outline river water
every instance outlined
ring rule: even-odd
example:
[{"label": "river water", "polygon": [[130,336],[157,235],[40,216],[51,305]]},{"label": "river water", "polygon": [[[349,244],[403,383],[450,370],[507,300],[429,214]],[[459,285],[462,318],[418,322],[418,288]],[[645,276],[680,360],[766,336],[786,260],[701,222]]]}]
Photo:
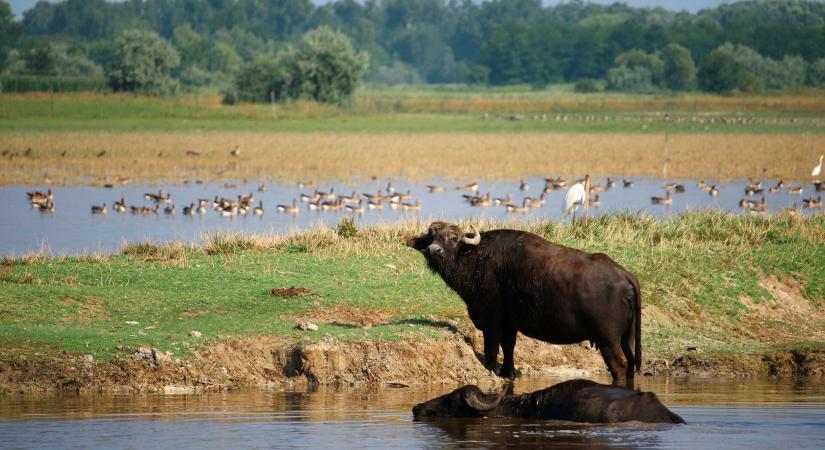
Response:
[{"label": "river water", "polygon": [[[825,378],[674,379],[644,377],[637,381],[639,389],[656,392],[663,402],[685,418],[687,425],[657,425],[633,423],[610,425],[594,425],[547,421],[494,419],[446,419],[415,422],[410,410],[414,404],[453,390],[456,386],[332,388],[328,387],[180,395],[15,396],[0,397],[0,449],[37,448],[360,448],[533,448],[551,446],[562,448],[660,448],[821,449],[825,440]],[[515,393],[534,391],[562,381],[557,378],[532,377],[516,379]]]},{"label": "river water", "polygon": [[[47,213],[31,208],[25,192],[35,190],[45,191],[49,186],[0,186],[0,255],[20,255],[28,252],[44,250],[53,254],[116,253],[125,242],[151,241],[160,242],[197,240],[204,235],[218,232],[273,233],[281,234],[319,226],[335,226],[342,217],[353,217],[359,226],[395,222],[416,218],[420,220],[482,218],[492,220],[560,220],[564,189],[547,194],[544,205],[524,214],[509,213],[501,206],[473,207],[461,197],[469,192],[454,189],[461,182],[437,180],[425,184],[392,179],[393,187],[399,192],[411,192],[410,203],[419,200],[421,211],[391,209],[386,201],[382,210],[367,210],[361,215],[342,209],[335,211],[311,211],[302,203],[298,214],[278,214],[276,204],[289,204],[303,192],[311,194],[313,189],[300,189],[294,185],[270,184],[264,192],[258,192],[258,182],[228,187],[224,184],[191,184],[165,187],[176,207],[176,214],[164,214],[162,204],[158,214],[139,215],[114,212],[111,208],[114,201],[123,198],[127,205],[150,206],[155,204],[144,199],[144,192],[158,192],[158,186],[74,187],[53,187],[55,212]],[[621,180],[614,178],[617,187],[600,193],[601,205],[590,209],[593,216],[623,211],[648,213],[660,218],[690,210],[711,209],[742,212],[738,202],[744,197],[745,180],[719,183],[720,196],[712,197],[696,187],[696,180],[674,180],[685,185],[686,192],[673,194],[673,205],[652,205],[651,196],[665,196],[663,179],[635,179],[632,187],[624,188]],[[204,214],[183,216],[183,207],[200,198],[212,199],[216,196],[230,198],[251,193],[255,196],[254,204],[263,201],[264,214],[256,217],[251,211],[245,216],[224,217],[209,206]],[[521,192],[518,180],[479,184],[479,193],[490,192],[493,198],[511,194],[514,202],[520,205],[524,196],[539,196],[544,185],[543,178],[525,179],[531,188]],[[802,206],[802,199],[816,194],[811,183],[787,183],[803,187],[802,195],[791,195],[786,188],[770,194],[767,189],[778,180],[763,180],[768,212],[775,212],[793,205]],[[387,189],[387,179],[357,183],[328,183],[317,186],[325,192],[333,188],[337,194],[372,193]],[[105,203],[109,212],[105,215],[91,214],[91,206]],[[429,183],[446,188],[445,192],[429,193],[425,187]],[[606,179],[600,178],[593,183],[606,186]],[[807,214],[819,211],[803,209],[799,212]]]}]

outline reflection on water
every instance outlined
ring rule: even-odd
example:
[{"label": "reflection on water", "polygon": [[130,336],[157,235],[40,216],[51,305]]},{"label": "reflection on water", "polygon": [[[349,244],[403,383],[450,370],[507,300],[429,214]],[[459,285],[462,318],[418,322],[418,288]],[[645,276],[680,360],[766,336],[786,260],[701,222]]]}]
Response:
[{"label": "reflection on water", "polygon": [[[460,419],[413,422],[410,407],[417,403],[452,390],[456,386],[431,386],[395,389],[373,387],[357,388],[323,388],[182,395],[19,397],[0,397],[0,439],[3,448],[54,448],[103,447],[126,448],[237,448],[241,447],[288,448],[480,448],[555,446],[597,448],[820,448],[825,438],[825,382],[821,378],[700,380],[641,378],[639,388],[656,392],[666,404],[688,421],[686,426],[640,424],[594,425],[544,421],[493,419]],[[515,393],[538,390],[561,381],[561,378],[518,378]]]},{"label": "reflection on water", "polygon": [[[421,211],[394,209],[385,201],[381,210],[367,210],[361,215],[342,209],[335,211],[309,211],[306,204],[300,204],[300,214],[278,214],[276,204],[289,204],[303,192],[311,194],[313,190],[281,185],[270,185],[265,192],[258,192],[258,183],[249,183],[230,188],[222,184],[173,186],[166,189],[176,206],[176,215],[164,215],[162,205],[158,214],[138,215],[114,212],[111,208],[114,201],[124,198],[127,205],[148,206],[154,204],[144,199],[144,192],[157,192],[157,187],[139,186],[120,186],[109,189],[94,187],[54,187],[55,212],[46,214],[30,207],[25,192],[35,190],[45,191],[48,186],[0,186],[0,203],[5,207],[0,216],[0,255],[19,254],[46,248],[55,253],[116,252],[124,242],[151,241],[163,242],[177,240],[189,242],[207,233],[222,231],[254,233],[284,233],[325,224],[334,226],[342,217],[351,216],[361,225],[394,222],[410,218],[454,220],[475,217],[490,219],[560,220],[563,189],[547,194],[545,204],[525,214],[508,214],[502,206],[473,207],[461,197],[468,192],[454,189],[458,182],[415,183],[393,180],[397,192],[410,192],[412,203],[420,199]],[[661,217],[694,209],[715,209],[742,211],[738,203],[745,195],[746,181],[719,183],[719,196],[711,197],[692,180],[675,180],[685,186],[686,192],[673,194],[673,205],[651,205],[651,196],[665,196],[664,182],[658,179],[635,179],[632,187],[624,188],[621,180],[616,180],[616,187],[599,193],[600,206],[590,208],[593,215],[624,211],[642,211]],[[234,197],[254,193],[253,206],[263,200],[264,214],[259,217],[250,212],[246,216],[224,217],[209,206],[205,214],[183,216],[183,208],[199,198]],[[490,193],[493,198],[512,194],[513,203],[521,205],[524,196],[538,197],[544,184],[543,178],[525,179],[532,188],[525,192],[519,191],[519,181],[480,183],[479,194]],[[814,194],[812,183],[804,184],[802,195],[790,195],[788,189],[793,183],[773,194],[767,188],[776,184],[776,180],[763,180],[768,212],[775,212],[796,204],[801,207],[803,199]],[[387,187],[385,180],[349,185],[336,183],[319,186],[322,190],[334,189],[337,194],[374,193]],[[91,206],[105,203],[109,209],[106,215],[91,215]],[[426,184],[434,184],[445,188],[445,192],[427,193]],[[605,185],[605,179],[595,179],[594,184]],[[759,201],[759,196],[747,197]]]}]

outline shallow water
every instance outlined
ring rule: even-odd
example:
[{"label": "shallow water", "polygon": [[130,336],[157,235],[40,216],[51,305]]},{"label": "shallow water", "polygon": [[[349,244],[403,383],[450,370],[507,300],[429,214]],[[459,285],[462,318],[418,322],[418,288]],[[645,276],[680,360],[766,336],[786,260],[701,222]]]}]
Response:
[{"label": "shallow water", "polygon": [[[152,206],[142,195],[146,192],[157,192],[158,187],[140,186],[122,186],[109,189],[98,187],[54,187],[55,213],[44,213],[30,207],[25,192],[33,190],[45,191],[48,186],[0,186],[0,205],[6,206],[0,216],[0,255],[20,254],[45,249],[53,254],[110,253],[118,251],[125,242],[151,241],[164,242],[179,240],[189,243],[205,234],[218,232],[283,233],[324,225],[333,226],[343,217],[352,216],[359,225],[395,222],[411,218],[452,220],[470,218],[533,220],[560,220],[564,190],[548,193],[545,205],[526,214],[508,214],[502,206],[471,207],[461,196],[467,192],[455,190],[456,182],[413,183],[395,180],[393,184],[399,192],[411,192],[413,198],[421,201],[421,210],[416,212],[390,209],[386,202],[383,210],[354,214],[345,210],[324,212],[308,210],[304,203],[298,215],[277,213],[276,204],[288,204],[302,192],[311,194],[312,190],[277,184],[267,185],[267,192],[257,192],[258,183],[249,183],[230,189],[221,184],[195,184],[167,187],[177,208],[176,215],[155,214],[145,216],[114,212],[110,207],[115,200],[125,198],[127,205]],[[743,180],[719,184],[720,196],[712,197],[697,188],[695,180],[674,180],[685,185],[688,192],[673,194],[673,205],[651,205],[650,196],[664,196],[663,180],[657,179],[635,179],[633,188],[623,188],[621,180],[616,179],[617,188],[600,193],[601,206],[590,208],[593,216],[622,211],[644,211],[660,218],[697,208],[742,211],[738,204],[747,182]],[[255,195],[255,204],[262,199],[265,212],[260,218],[250,213],[246,216],[224,217],[210,207],[204,215],[183,216],[182,208],[199,198],[232,197],[251,192]],[[479,193],[491,192],[492,197],[503,197],[510,193],[519,205],[524,196],[539,196],[544,184],[543,178],[526,179],[532,187],[528,192],[520,192],[518,181],[481,183]],[[769,211],[776,212],[814,194],[812,184],[806,183],[802,195],[789,195],[787,189],[771,194],[766,191],[777,180],[763,180]],[[319,187],[325,191],[334,188],[337,193],[349,195],[353,191],[374,193],[386,187],[387,181],[372,181],[359,184],[326,184]],[[105,203],[109,209],[106,215],[91,215],[90,206]],[[425,184],[436,184],[448,188],[444,193],[427,193]],[[595,179],[594,183],[604,185],[605,179]]]},{"label": "shallow water", "polygon": [[[553,446],[587,448],[781,448],[806,449],[821,448],[825,438],[825,381],[821,378],[775,379],[689,379],[641,378],[638,388],[656,392],[663,402],[687,420],[687,426],[639,424],[593,425],[546,421],[494,419],[448,419],[414,422],[410,410],[415,403],[449,392],[457,386],[430,386],[411,388],[328,388],[238,392],[185,395],[0,397],[0,447],[5,448],[413,448],[484,448]],[[534,391],[562,381],[558,378],[517,378],[515,393]]]}]

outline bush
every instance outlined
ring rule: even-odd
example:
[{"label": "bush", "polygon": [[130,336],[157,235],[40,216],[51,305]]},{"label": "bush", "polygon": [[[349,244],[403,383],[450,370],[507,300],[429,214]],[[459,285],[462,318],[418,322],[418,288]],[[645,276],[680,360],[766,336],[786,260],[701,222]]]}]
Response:
[{"label": "bush", "polygon": [[339,222],[337,227],[336,232],[340,237],[347,238],[351,238],[357,235],[358,229],[353,218],[347,217],[343,217]]},{"label": "bush", "polygon": [[0,86],[2,86],[2,92],[12,92],[16,93],[33,92],[68,92],[101,91],[108,90],[105,80],[101,78],[75,77],[43,76],[25,75],[0,75]]},{"label": "bush", "polygon": [[245,101],[268,102],[273,96],[276,101],[295,99],[304,99],[327,103],[342,103],[349,99],[358,85],[368,66],[368,55],[364,53],[356,53],[346,36],[327,27],[320,27],[305,34],[296,47],[290,47],[274,55],[261,56],[254,62],[240,71],[235,80],[234,89],[237,100]]},{"label": "bush", "polygon": [[584,78],[576,81],[574,87],[575,92],[584,93],[593,93],[602,92],[604,88],[601,82],[597,80],[589,78]]}]

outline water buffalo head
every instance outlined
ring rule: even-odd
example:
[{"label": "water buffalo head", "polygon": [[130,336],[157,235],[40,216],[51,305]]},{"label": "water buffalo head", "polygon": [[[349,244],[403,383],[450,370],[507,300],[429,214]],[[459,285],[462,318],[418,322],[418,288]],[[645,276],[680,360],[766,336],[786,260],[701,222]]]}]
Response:
[{"label": "water buffalo head", "polygon": [[505,395],[507,388],[496,394],[484,394],[476,385],[467,385],[441,396],[419,404],[413,407],[412,411],[415,418],[424,417],[483,417],[490,411],[498,407]]},{"label": "water buffalo head", "polygon": [[408,246],[420,251],[424,254],[429,264],[436,270],[441,267],[443,260],[450,258],[454,258],[458,250],[461,245],[467,245],[474,246],[479,244],[481,239],[481,234],[472,227],[470,233],[464,233],[458,225],[438,221],[432,223],[426,232],[417,237],[410,238],[407,242]]}]

